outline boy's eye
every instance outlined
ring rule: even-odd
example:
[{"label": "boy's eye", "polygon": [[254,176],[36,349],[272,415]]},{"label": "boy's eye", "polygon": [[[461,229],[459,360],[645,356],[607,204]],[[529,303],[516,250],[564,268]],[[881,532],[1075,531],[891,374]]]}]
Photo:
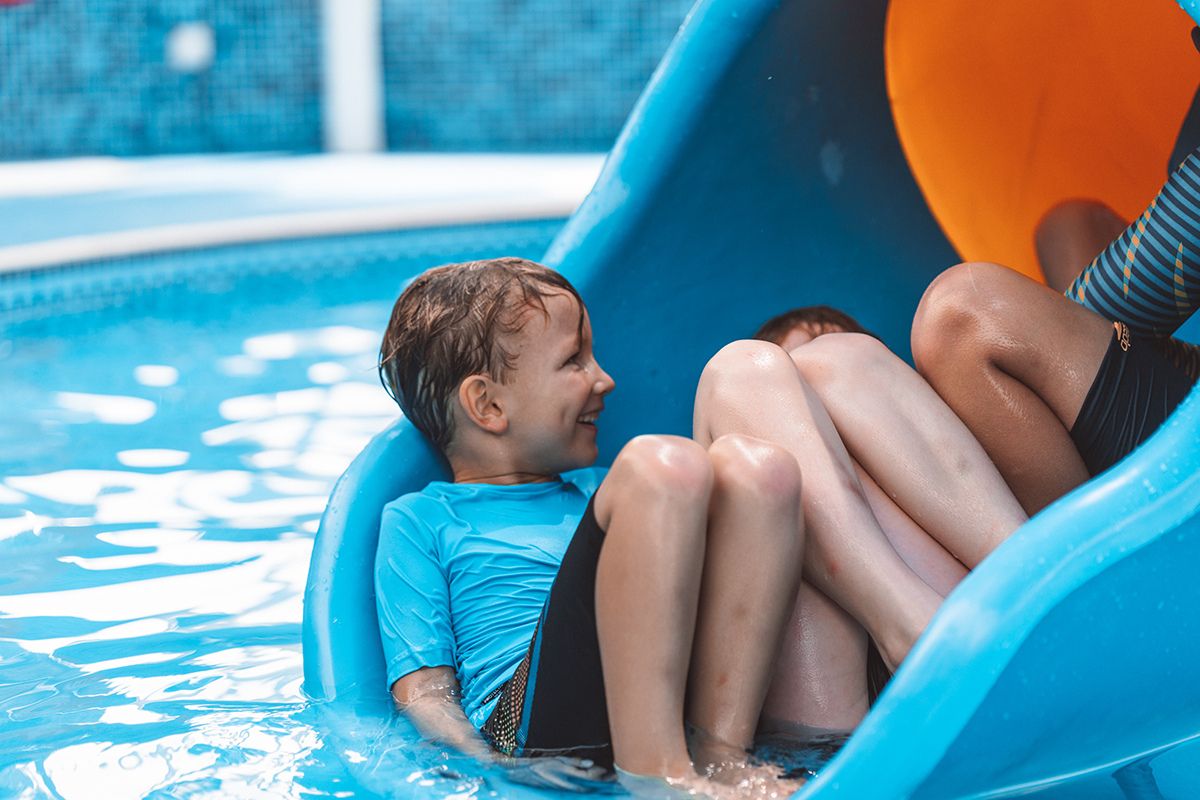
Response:
[{"label": "boy's eye", "polygon": [[564,366],[573,364],[577,366],[580,362],[581,354],[580,352],[576,352],[569,357],[564,364]]}]

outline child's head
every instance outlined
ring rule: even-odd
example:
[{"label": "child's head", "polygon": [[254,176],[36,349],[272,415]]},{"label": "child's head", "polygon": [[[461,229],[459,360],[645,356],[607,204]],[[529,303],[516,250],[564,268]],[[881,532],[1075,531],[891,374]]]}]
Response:
[{"label": "child's head", "polygon": [[848,314],[828,306],[821,305],[797,308],[778,315],[766,321],[753,336],[754,339],[769,341],[779,345],[789,351],[824,334],[846,332],[871,334]]},{"label": "child's head", "polygon": [[565,278],[544,266],[516,257],[437,266],[414,279],[397,300],[381,346],[380,377],[409,420],[455,463],[456,457],[493,463],[499,468],[550,474],[590,464],[595,458],[595,417],[614,384],[593,357],[590,323],[580,296]]}]

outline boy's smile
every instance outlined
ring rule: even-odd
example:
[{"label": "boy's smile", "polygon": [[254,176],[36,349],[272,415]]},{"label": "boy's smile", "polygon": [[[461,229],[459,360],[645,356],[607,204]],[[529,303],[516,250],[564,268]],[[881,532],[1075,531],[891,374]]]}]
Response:
[{"label": "boy's smile", "polygon": [[524,327],[509,346],[516,352],[515,368],[501,391],[508,428],[505,435],[509,455],[522,472],[550,475],[590,465],[597,456],[597,420],[603,410],[603,399],[614,387],[614,380],[599,366],[592,349],[592,332],[587,313],[574,298],[563,292],[545,297],[545,315],[535,308],[529,311]]}]

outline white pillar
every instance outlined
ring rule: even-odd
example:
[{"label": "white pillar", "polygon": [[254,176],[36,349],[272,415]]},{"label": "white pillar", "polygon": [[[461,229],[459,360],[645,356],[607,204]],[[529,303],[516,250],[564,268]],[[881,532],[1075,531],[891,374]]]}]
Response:
[{"label": "white pillar", "polygon": [[386,146],[380,0],[322,0],[322,47],[323,69],[322,104],[323,141],[326,150],[333,152],[367,152],[383,150]]}]

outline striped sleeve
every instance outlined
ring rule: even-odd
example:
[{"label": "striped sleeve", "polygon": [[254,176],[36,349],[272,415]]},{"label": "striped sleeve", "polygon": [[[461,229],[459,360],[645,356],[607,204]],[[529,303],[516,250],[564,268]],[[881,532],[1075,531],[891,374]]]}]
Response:
[{"label": "striped sleeve", "polygon": [[1066,291],[1067,297],[1109,319],[1124,321],[1134,332],[1159,337],[1170,335],[1200,306],[1200,152],[1199,148],[1188,156],[1172,175],[1147,209],[1081,273]]}]

